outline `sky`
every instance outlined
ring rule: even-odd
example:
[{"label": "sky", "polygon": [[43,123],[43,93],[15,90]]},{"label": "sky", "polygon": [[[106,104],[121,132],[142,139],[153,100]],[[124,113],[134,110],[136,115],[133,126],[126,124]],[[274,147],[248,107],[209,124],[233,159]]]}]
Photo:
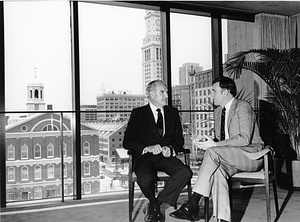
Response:
[{"label": "sky", "polygon": [[[16,2],[4,2],[5,39],[6,105],[6,111],[26,110],[26,103],[27,99],[26,86],[35,75],[44,85],[45,100],[46,104],[53,104],[54,110],[71,110],[71,58],[70,23],[70,10],[68,1],[16,1]],[[96,104],[96,98],[103,90],[110,91],[126,90],[136,94],[143,94],[142,89],[142,53],[141,49],[145,32],[145,10],[86,3],[79,3],[79,25],[81,89],[81,104]],[[211,69],[210,19],[206,17],[200,17],[177,14],[171,14],[171,54],[173,85],[178,84],[178,69],[183,63],[190,62],[197,63],[205,69]]]}]

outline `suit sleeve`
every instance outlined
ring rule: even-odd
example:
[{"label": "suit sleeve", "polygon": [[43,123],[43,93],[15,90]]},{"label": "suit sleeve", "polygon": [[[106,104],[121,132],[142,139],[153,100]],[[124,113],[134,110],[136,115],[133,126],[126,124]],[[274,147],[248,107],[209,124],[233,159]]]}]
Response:
[{"label": "suit sleeve", "polygon": [[146,147],[145,145],[137,142],[135,141],[138,141],[138,121],[139,121],[137,112],[134,110],[133,109],[128,122],[127,127],[124,134],[123,147],[128,150],[135,152],[133,153],[138,153],[142,154],[143,149]]}]

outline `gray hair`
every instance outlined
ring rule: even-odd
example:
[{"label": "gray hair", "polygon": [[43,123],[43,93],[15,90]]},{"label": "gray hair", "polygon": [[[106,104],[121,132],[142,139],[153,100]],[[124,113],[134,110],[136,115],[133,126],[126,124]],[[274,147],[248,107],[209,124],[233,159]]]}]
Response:
[{"label": "gray hair", "polygon": [[146,88],[146,96],[148,97],[150,96],[150,92],[154,90],[156,88],[156,84],[159,82],[165,85],[166,87],[166,85],[162,80],[158,79],[156,80],[154,80],[149,83]]}]

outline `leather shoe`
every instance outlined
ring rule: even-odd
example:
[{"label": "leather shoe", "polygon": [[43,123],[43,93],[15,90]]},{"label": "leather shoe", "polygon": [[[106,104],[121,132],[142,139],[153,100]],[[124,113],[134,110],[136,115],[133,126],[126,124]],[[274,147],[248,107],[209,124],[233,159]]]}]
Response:
[{"label": "leather shoe", "polygon": [[148,203],[148,205],[143,209],[144,214],[146,214],[145,218],[144,219],[145,222],[164,222],[164,218],[162,214],[159,209],[160,208],[150,208]]},{"label": "leather shoe", "polygon": [[177,219],[181,219],[192,220],[196,217],[198,216],[199,212],[199,206],[192,208],[191,207],[189,204],[184,203],[179,209],[169,214],[172,217]]}]

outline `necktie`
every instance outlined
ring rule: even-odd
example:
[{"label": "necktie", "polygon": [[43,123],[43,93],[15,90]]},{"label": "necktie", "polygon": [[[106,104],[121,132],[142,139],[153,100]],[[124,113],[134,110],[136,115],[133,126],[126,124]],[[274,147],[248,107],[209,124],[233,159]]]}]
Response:
[{"label": "necktie", "polygon": [[222,140],[220,141],[225,140],[225,121],[226,109],[227,108],[223,107],[221,117],[221,127],[220,131],[221,129],[220,133],[221,131],[220,136],[220,140]]},{"label": "necktie", "polygon": [[160,109],[155,110],[158,112],[158,117],[156,125],[158,131],[161,136],[163,135],[163,117]]}]

